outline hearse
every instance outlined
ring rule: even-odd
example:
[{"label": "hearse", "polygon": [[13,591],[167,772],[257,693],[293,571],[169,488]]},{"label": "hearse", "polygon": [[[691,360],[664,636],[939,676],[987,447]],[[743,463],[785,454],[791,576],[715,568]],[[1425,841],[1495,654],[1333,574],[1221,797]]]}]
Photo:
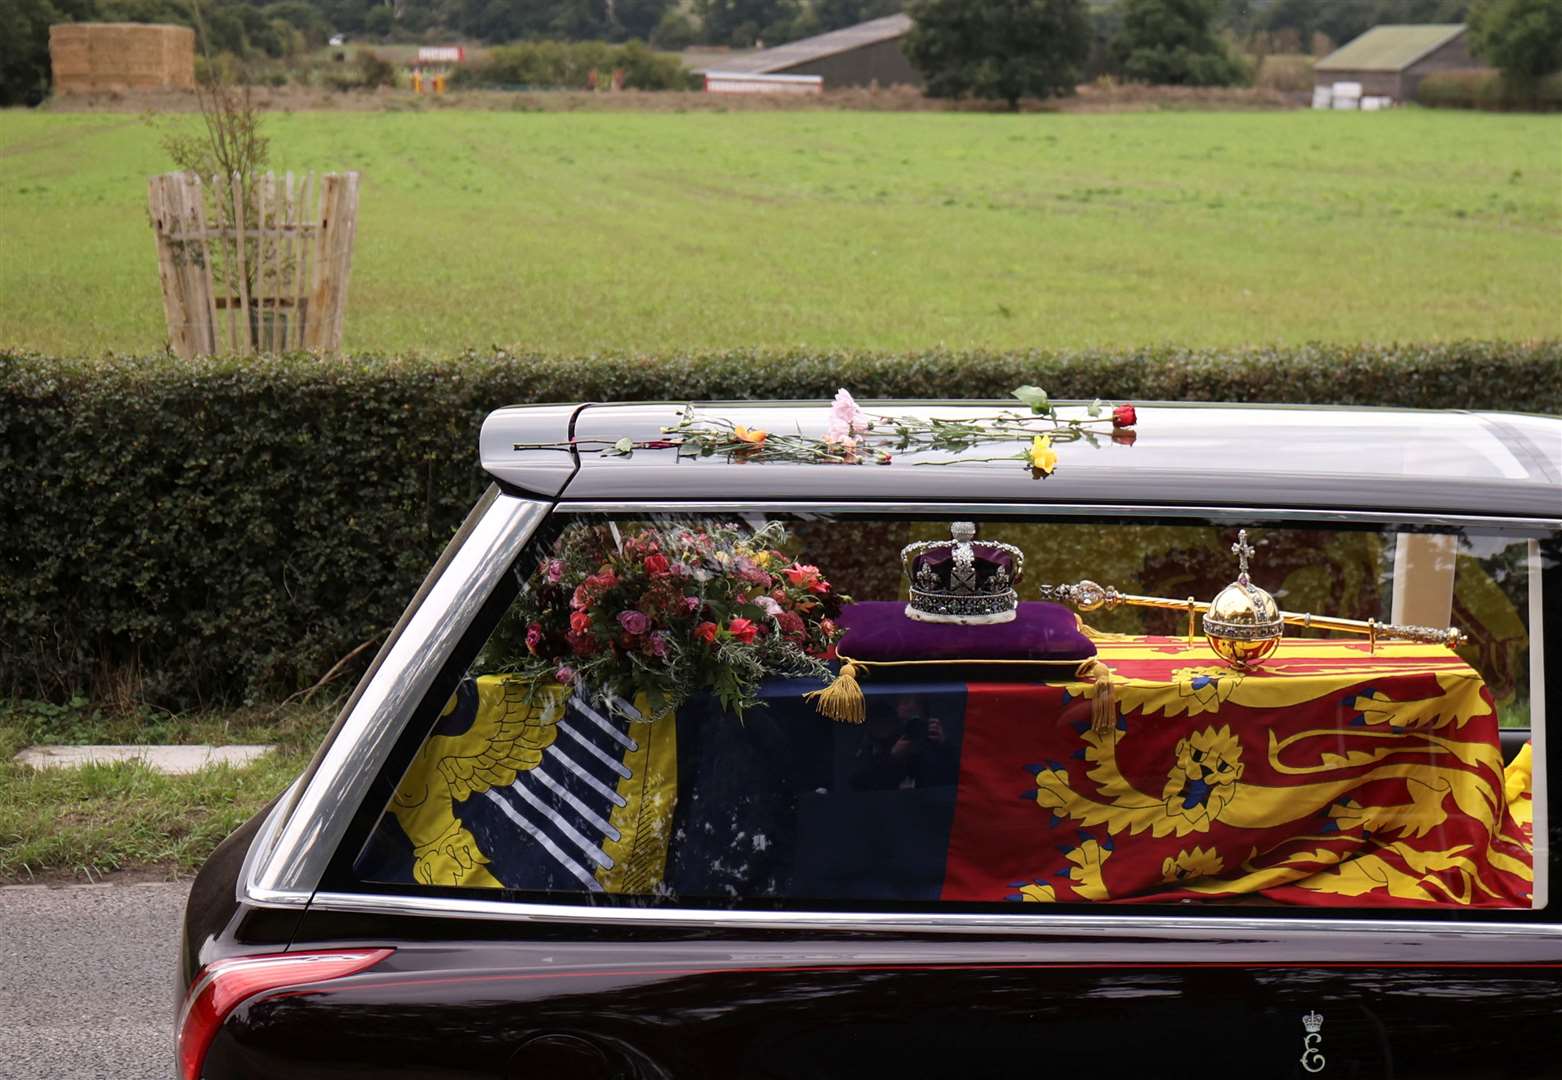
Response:
[{"label": "hearse", "polygon": [[182,1078],[495,1078],[1178,1077],[1521,1078],[1562,1075],[1562,926],[1550,900],[1548,703],[1562,701],[1562,419],[1486,413],[1192,404],[1058,404],[1018,391],[1019,401],[540,405],[499,409],[482,426],[480,462],[492,480],[384,643],[303,776],[219,847],[195,880],[184,922],[176,1043]]}]

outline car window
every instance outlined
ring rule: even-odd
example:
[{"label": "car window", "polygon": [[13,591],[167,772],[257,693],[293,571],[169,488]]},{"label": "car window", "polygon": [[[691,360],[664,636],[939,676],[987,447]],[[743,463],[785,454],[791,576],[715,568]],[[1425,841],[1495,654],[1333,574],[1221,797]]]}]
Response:
[{"label": "car window", "polygon": [[1538,904],[1532,845],[1545,787],[1531,747],[1542,656],[1531,647],[1542,545],[1522,533],[1158,521],[725,512],[721,515],[558,515],[513,569],[518,592],[413,757],[353,868],[362,888],[463,890],[504,899],[713,907],[1047,910],[1058,905],[1163,904],[1336,909],[1521,909]]}]

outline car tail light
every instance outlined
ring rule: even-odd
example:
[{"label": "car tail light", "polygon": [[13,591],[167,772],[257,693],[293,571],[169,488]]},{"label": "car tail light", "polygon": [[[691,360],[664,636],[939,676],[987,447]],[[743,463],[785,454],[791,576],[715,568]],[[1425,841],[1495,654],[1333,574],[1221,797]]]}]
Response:
[{"label": "car tail light", "polygon": [[255,955],[215,961],[200,971],[186,996],[176,1028],[180,1080],[199,1080],[210,1043],[226,1017],[242,1002],[262,992],[307,985],[347,976],[366,970],[392,954],[393,948],[370,948]]}]

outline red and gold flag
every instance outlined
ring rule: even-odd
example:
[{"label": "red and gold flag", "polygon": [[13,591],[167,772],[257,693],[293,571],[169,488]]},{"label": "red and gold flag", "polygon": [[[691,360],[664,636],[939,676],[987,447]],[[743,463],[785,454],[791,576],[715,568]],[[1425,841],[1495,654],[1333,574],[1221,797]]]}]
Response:
[{"label": "red and gold flag", "polygon": [[1529,907],[1532,861],[1527,834],[1510,809],[1495,709],[1478,673],[1441,647],[1289,638],[1262,670],[1244,674],[1214,661],[1207,647],[1167,638],[1100,641],[1098,658],[1114,672],[1115,723],[1098,732],[1088,698],[1106,690],[1092,685],[972,684],[968,689],[958,792],[942,894],[946,900],[1107,901],[1167,902],[1190,899],[1250,897],[1304,905]]}]

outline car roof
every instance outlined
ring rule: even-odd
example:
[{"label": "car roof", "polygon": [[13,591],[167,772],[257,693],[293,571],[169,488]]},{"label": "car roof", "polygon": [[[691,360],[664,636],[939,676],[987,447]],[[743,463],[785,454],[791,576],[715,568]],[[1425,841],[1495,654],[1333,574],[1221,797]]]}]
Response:
[{"label": "car roof", "polygon": [[[1018,457],[1020,443],[981,447],[967,456],[1017,455],[1011,460],[949,463],[952,454],[897,455],[888,466],[739,461],[726,456],[692,457],[671,449],[636,449],[628,457],[600,452],[620,439],[656,440],[685,413],[764,429],[822,436],[829,422],[829,402],[704,402],[522,406],[497,410],[483,424],[482,465],[497,480],[528,493],[590,503],[717,501],[978,503],[983,502],[1160,507],[1258,508],[1562,519],[1562,419],[1516,414],[1347,407],[1140,403],[1132,440],[1059,441],[1056,473],[1036,480]],[[861,401],[868,413],[971,418],[1022,407],[1012,402],[925,401]],[[1084,403],[1058,403],[1061,414],[1083,416]]]}]

